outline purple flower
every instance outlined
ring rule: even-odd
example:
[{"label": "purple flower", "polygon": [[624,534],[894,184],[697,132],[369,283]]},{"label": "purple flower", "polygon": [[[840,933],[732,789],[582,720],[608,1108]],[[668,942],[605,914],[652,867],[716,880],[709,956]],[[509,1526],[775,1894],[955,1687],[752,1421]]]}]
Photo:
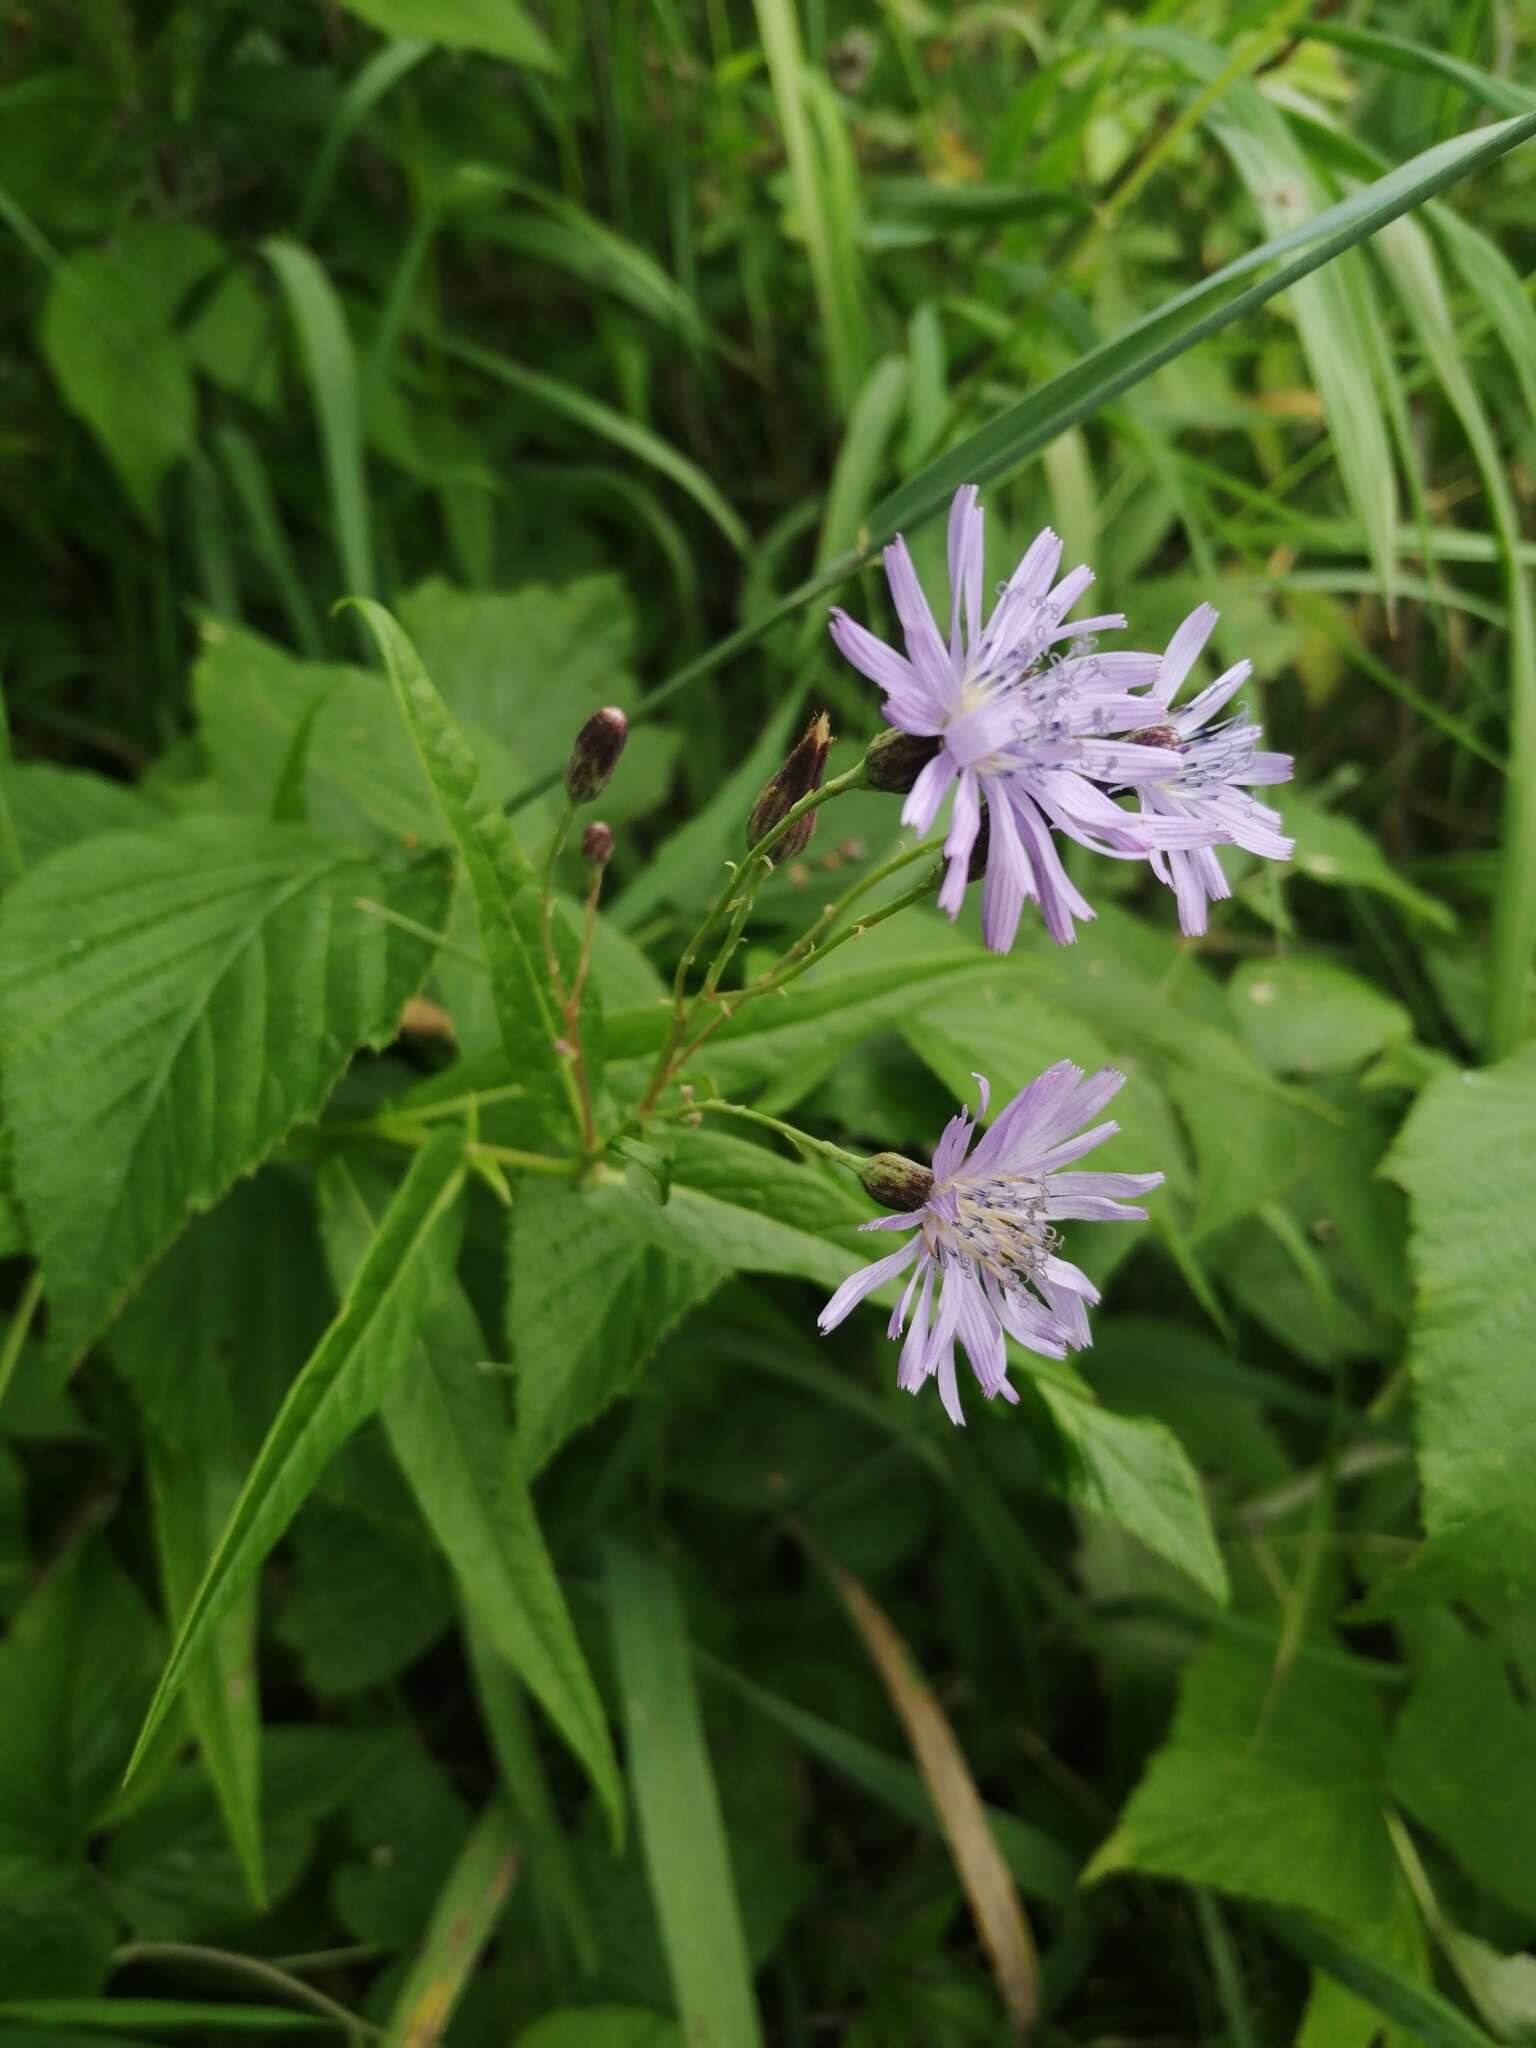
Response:
[{"label": "purple flower", "polygon": [[1211,844],[1151,853],[1150,861],[1159,879],[1175,890],[1182,930],[1188,935],[1202,935],[1207,929],[1207,901],[1227,898],[1231,891],[1213,847],[1217,838],[1233,842],[1257,856],[1289,860],[1294,842],[1283,834],[1280,814],[1248,793],[1244,785],[1268,785],[1290,780],[1294,768],[1290,755],[1258,749],[1262,727],[1245,722],[1244,711],[1212,728],[1208,724],[1249,677],[1252,665],[1245,660],[1230,668],[1177,712],[1169,708],[1220,616],[1209,604],[1202,604],[1183,621],[1171,638],[1145,706],[1149,712],[1161,712],[1163,720],[1132,736],[1149,751],[1161,751],[1166,769],[1150,776],[1134,770],[1133,779],[1145,814],[1200,822],[1209,828]]},{"label": "purple flower", "polygon": [[[949,1121],[932,1160],[932,1187],[915,1211],[876,1218],[861,1228],[915,1233],[900,1249],[849,1277],[822,1310],[818,1325],[824,1334],[842,1322],[860,1300],[887,1280],[913,1269],[887,1333],[894,1339],[905,1331],[897,1384],[913,1394],[934,1374],[951,1421],[963,1424],[956,1378],[955,1345],[958,1338],[985,1397],[1019,1398],[1008,1382],[1004,1332],[1040,1354],[1057,1357],[1091,1342],[1086,1309],[1099,1299],[1086,1275],[1058,1254],[1059,1220],[1134,1221],[1147,1213],[1122,1203],[1159,1185],[1164,1175],[1061,1171],[1119,1130],[1112,1120],[1084,1129],[1123,1085],[1124,1075],[1108,1067],[1089,1077],[1069,1061],[1051,1067],[1012,1099],[972,1150],[976,1125],[964,1110]],[[986,1080],[977,1075],[983,1117],[991,1094]]]},{"label": "purple flower", "polygon": [[847,660],[886,691],[882,712],[893,727],[942,742],[906,797],[902,822],[926,833],[952,789],[954,797],[945,849],[949,867],[938,901],[953,919],[961,908],[984,797],[992,820],[982,913],[986,945],[1002,953],[1013,944],[1025,900],[1038,901],[1051,937],[1067,943],[1094,913],[1064,872],[1053,831],[1109,856],[1140,860],[1155,851],[1203,846],[1223,834],[1208,822],[1145,806],[1140,815],[1119,807],[1100,784],[1127,786],[1160,769],[1154,749],[1110,736],[1146,722],[1145,699],[1131,694],[1156,682],[1159,659],[1148,653],[1097,650],[1094,634],[1126,623],[1119,613],[1063,623],[1094,578],[1079,566],[1057,581],[1063,543],[1049,528],[1037,535],[982,625],[983,519],[976,486],[965,485],[953,500],[947,533],[952,600],[948,641],[941,636],[900,535],[885,551],[886,573],[907,649],[903,656],[837,609],[831,613],[831,636]]}]

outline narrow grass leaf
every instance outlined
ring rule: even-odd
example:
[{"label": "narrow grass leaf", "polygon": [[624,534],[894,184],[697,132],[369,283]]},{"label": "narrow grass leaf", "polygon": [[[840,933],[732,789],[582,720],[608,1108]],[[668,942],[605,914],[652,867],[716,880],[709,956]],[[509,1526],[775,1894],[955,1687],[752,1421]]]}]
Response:
[{"label": "narrow grass leaf", "polygon": [[442,2040],[481,1953],[489,1943],[504,1912],[518,1866],[518,1851],[509,1817],[498,1803],[484,1813],[468,1838],[435,1905],[420,1950],[399,1991],[383,2032],[383,2048],[434,2048]]},{"label": "narrow grass leaf", "polygon": [[335,1452],[377,1407],[392,1377],[409,1357],[411,1335],[451,1264],[464,1171],[461,1134],[448,1128],[437,1133],[414,1159],[332,1324],[293,1384],[249,1473],[179,1630],[127,1770],[131,1777],[182,1689],[190,1665],[286,1529]]},{"label": "narrow grass leaf", "polygon": [[214,441],[225,472],[245,518],[254,551],[267,572],[298,648],[309,658],[319,658],[323,645],[318,620],[287,540],[261,457],[249,437],[236,426],[226,425],[216,430]]},{"label": "narrow grass leaf", "polygon": [[402,37],[373,52],[339,99],[309,172],[295,230],[296,241],[307,242],[325,206],[349,140],[381,99],[430,54],[433,45],[427,40]]},{"label": "narrow grass leaf", "polygon": [[651,1886],[684,2033],[691,2048],[760,2048],[762,2034],[724,1824],[695,1691],[685,1613],[672,1577],[662,1562],[615,1544],[608,1549],[607,1594],[629,1754],[630,1774]]},{"label": "narrow grass leaf", "polygon": [[354,594],[372,595],[375,585],[364,463],[359,381],[355,354],[339,296],[318,260],[307,248],[283,239],[270,239],[262,246],[283,292],[298,341],[319,432],[345,587]]},{"label": "narrow grass leaf", "polygon": [[1040,1991],[1038,1958],[1029,1925],[1011,1873],[989,1826],[986,1811],[960,1744],[935,1694],[917,1670],[907,1643],[856,1576],[827,1555],[817,1559],[836,1589],[902,1723],[946,1839],[1016,2039],[1026,2040],[1037,2016]]},{"label": "narrow grass leaf", "polygon": [[1388,2019],[1411,2031],[1411,2038],[1426,2048],[1496,2048],[1491,2037],[1431,1988],[1417,1983],[1377,1958],[1364,1953],[1322,1922],[1303,1914],[1269,1910],[1258,1915],[1259,1921],[1278,1943],[1307,1964],[1333,1978]]}]

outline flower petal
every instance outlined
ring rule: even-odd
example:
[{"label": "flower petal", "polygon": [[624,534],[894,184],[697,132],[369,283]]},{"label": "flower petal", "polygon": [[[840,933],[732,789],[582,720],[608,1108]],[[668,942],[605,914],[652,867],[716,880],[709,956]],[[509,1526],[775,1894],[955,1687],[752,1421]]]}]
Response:
[{"label": "flower petal", "polygon": [[838,1326],[865,1296],[905,1269],[919,1253],[921,1240],[914,1238],[886,1257],[858,1270],[842,1283],[818,1316],[818,1327],[824,1335]]}]

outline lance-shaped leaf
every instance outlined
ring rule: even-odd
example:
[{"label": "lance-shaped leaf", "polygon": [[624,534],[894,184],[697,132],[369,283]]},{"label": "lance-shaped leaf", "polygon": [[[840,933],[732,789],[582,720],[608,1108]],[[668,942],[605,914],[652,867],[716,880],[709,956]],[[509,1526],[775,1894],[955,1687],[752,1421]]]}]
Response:
[{"label": "lance-shaped leaf", "polygon": [[188,1669],[281,1537],[334,1453],[378,1406],[391,1380],[407,1361],[419,1321],[450,1273],[457,1244],[458,1202],[464,1175],[461,1134],[443,1129],[420,1152],[387,1211],[338,1313],[291,1388],[254,1462],[179,1630],[128,1768],[131,1775],[186,1680]]},{"label": "lance-shaped leaf", "polygon": [[567,1135],[580,1128],[580,1112],[568,1065],[556,1050],[561,1025],[541,953],[537,882],[505,816],[482,792],[476,759],[411,643],[389,612],[371,600],[355,599],[379,646],[403,717],[468,876],[504,1047],[514,1072],[523,1078],[551,1136]]}]

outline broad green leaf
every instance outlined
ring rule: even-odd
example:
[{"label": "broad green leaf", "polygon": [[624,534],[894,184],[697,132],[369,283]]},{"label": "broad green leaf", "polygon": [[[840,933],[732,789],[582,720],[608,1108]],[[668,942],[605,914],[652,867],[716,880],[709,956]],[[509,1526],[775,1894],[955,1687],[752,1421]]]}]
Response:
[{"label": "broad green leaf", "polygon": [[1404,2038],[1416,2048],[1495,2048],[1492,2038],[1433,1990],[1364,1945],[1357,1945],[1316,1919],[1293,1913],[1265,1912],[1261,1920],[1274,1939],[1316,1970],[1322,1971],[1404,2029]]},{"label": "broad green leaf", "polygon": [[459,1133],[444,1129],[415,1157],[331,1325],[292,1386],[254,1462],[179,1629],[130,1764],[130,1773],[142,1761],[151,1738],[184,1684],[190,1665],[283,1533],[334,1453],[377,1407],[394,1375],[406,1364],[415,1328],[450,1271],[457,1242],[457,1209],[464,1174]]},{"label": "broad green leaf", "polygon": [[474,50],[507,62],[541,70],[558,69],[558,59],[541,29],[536,26],[519,0],[343,0],[349,11],[393,38],[419,38],[445,48]]},{"label": "broad green leaf", "polygon": [[42,351],[69,407],[92,429],[142,517],[153,527],[160,522],[159,490],[167,470],[194,452],[196,424],[194,382],[172,322],[189,291],[223,261],[221,247],[205,231],[183,220],[141,220],[126,226],[112,242],[82,253],[58,269],[49,288],[39,336]]},{"label": "broad green leaf", "polygon": [[158,1650],[154,1625],[141,1597],[98,1537],[68,1555],[18,1616],[0,1652],[0,1863],[8,1855],[79,1857],[114,1793],[136,1720],[150,1691]]},{"label": "broad green leaf", "polygon": [[[103,1986],[109,1973],[111,1954],[119,1942],[120,1924],[103,1896],[99,1877],[82,1854],[67,1863],[12,1849],[0,1849],[0,1983],[15,1998],[81,1993]],[[27,2048],[36,2048],[37,2035],[28,2036]]]},{"label": "broad green leaf", "polygon": [[686,1616],[676,1586],[663,1563],[617,1544],[608,1551],[607,1593],[634,1795],[651,1886],[685,2037],[691,2048],[726,2042],[748,2048],[762,2039],[725,1828],[693,1680]]},{"label": "broad green leaf", "polygon": [[[393,1453],[437,1542],[454,1570],[465,1605],[491,1645],[534,1695],[593,1780],[617,1837],[623,1826],[622,1792],[608,1728],[519,1464],[501,1383],[482,1369],[483,1337],[462,1290],[450,1286],[431,1304],[410,1342],[410,1369],[394,1378],[384,1397],[381,1414]],[[352,1273],[365,1256],[383,1205],[372,1182],[341,1161],[327,1170],[325,1234],[339,1280]],[[526,1179],[519,1192],[519,1207],[530,1198]]]},{"label": "broad green leaf", "polygon": [[1227,985],[1234,1016],[1256,1056],[1273,1071],[1305,1074],[1346,1071],[1412,1036],[1412,1022],[1404,1007],[1353,973],[1325,958],[1293,954],[1243,962]]},{"label": "broad green leaf", "polygon": [[1058,1484],[1072,1504],[1110,1519],[1181,1570],[1217,1602],[1225,1604],[1229,1596],[1227,1576],[1198,1479],[1177,1437],[1159,1422],[1114,1413],[1043,1374],[1034,1382],[1059,1431],[1064,1465]]},{"label": "broad green leaf", "polygon": [[387,1950],[402,1950],[418,1942],[471,1831],[470,1814],[446,1770],[406,1726],[397,1724],[394,1737],[371,1773],[351,1796],[346,1817],[347,1832],[357,1854],[336,1870],[332,1890],[337,1913],[356,1940]]},{"label": "broad green leaf", "polygon": [[513,2048],[685,2048],[684,2036],[674,2019],[643,2007],[606,2005],[569,2007],[545,2014],[518,2033]]},{"label": "broad green leaf", "polygon": [[661,1209],[634,1192],[622,1178],[612,1175],[583,1186],[520,1184],[512,1215],[507,1331],[517,1375],[518,1452],[528,1473],[535,1471],[569,1438],[634,1382],[646,1360],[685,1313],[705,1298],[726,1274],[726,1262],[698,1246],[696,1234],[678,1226],[670,1205]]},{"label": "broad green leaf", "polygon": [[[318,1492],[299,1512],[285,1545],[286,1581],[283,1600],[269,1628],[296,1660],[305,1686],[329,1702],[401,1681],[414,1662],[451,1631],[456,1617],[449,1574],[405,1487],[375,1440],[353,1440],[333,1463]],[[359,1481],[339,1486],[350,1464],[361,1471]]]},{"label": "broad green leaf", "polygon": [[1415,1617],[1410,1637],[1415,1681],[1393,1731],[1387,1769],[1392,1793],[1417,1820],[1435,1834],[1477,1884],[1526,1918],[1536,1912],[1536,1874],[1531,1867],[1529,1845],[1536,1822],[1536,1713],[1515,1697],[1504,1662],[1492,1644],[1467,1630],[1447,1612]]},{"label": "broad green leaf", "polygon": [[274,238],[262,245],[281,286],[297,338],[320,436],[342,573],[353,595],[370,595],[375,587],[362,437],[358,368],[342,304],[324,268],[308,249]]},{"label": "broad green leaf", "polygon": [[[236,1187],[206,1216],[196,1219],[128,1305],[112,1334],[111,1356],[132,1385],[143,1414],[156,1539],[167,1608],[174,1625],[184,1615],[249,1464],[291,1375],[323,1327],[324,1274],[313,1247],[311,1216],[296,1184],[271,1171]],[[188,1710],[253,1900],[263,1897],[259,1804],[260,1710],[256,1681],[256,1603],[253,1585],[219,1626],[211,1650],[188,1674]]]},{"label": "broad green leaf", "polygon": [[434,1908],[419,1951],[395,1999],[383,2036],[387,2048],[431,2048],[440,2041],[482,1952],[493,1935],[504,1910],[518,1867],[517,1845],[505,1809],[492,1804],[472,1831]]},{"label": "broad green leaf", "polygon": [[1456,919],[1450,908],[1411,883],[1362,826],[1340,812],[1329,811],[1304,796],[1288,792],[1285,807],[1286,830],[1295,838],[1294,863],[1297,871],[1321,883],[1339,888],[1365,888],[1390,898],[1423,922],[1447,931],[1455,929]]},{"label": "broad green leaf", "polygon": [[1358,1678],[1336,1663],[1300,1657],[1284,1668],[1277,1646],[1217,1640],[1187,1668],[1171,1735],[1154,1757],[1111,1834],[1088,1867],[1090,1880],[1130,1868],[1204,1884],[1256,1899],[1296,1905],[1347,1923],[1385,1920],[1392,1908],[1395,1860],[1383,1816],[1384,1762],[1379,1690],[1364,1671]]},{"label": "broad green leaf", "polygon": [[384,902],[436,930],[442,919],[445,875],[437,862],[393,872],[299,829],[224,820],[94,838],[40,865],[6,896],[0,915],[0,1069],[15,1146],[15,1185],[46,1275],[53,1345],[73,1357],[98,1333],[191,1216],[258,1164],[298,1121],[315,1117],[358,1046],[388,1043],[428,961],[422,941],[356,909],[360,896]]},{"label": "broad green leaf", "polygon": [[566,1136],[579,1127],[579,1112],[568,1063],[556,1053],[559,1018],[538,942],[538,888],[532,870],[501,811],[485,799],[475,758],[407,637],[387,611],[368,600],[356,601],[379,646],[403,717],[468,875],[506,1056],[553,1135]]},{"label": "broad green leaf", "polygon": [[1524,1447],[1536,1440],[1536,1393],[1528,1369],[1531,1329],[1536,1323],[1536,1047],[1493,1068],[1438,1078],[1420,1095],[1384,1168],[1408,1192],[1411,1215],[1410,1263],[1416,1289],[1410,1355],[1427,1546],[1408,1576],[1434,1598],[1450,1592],[1518,1598],[1536,1582],[1536,1500]]},{"label": "broad green leaf", "polygon": [[5,784],[0,802],[7,802],[14,824],[22,868],[28,868],[81,840],[111,831],[151,827],[164,821],[164,813],[140,791],[100,775],[40,762],[6,764],[0,771]]}]

